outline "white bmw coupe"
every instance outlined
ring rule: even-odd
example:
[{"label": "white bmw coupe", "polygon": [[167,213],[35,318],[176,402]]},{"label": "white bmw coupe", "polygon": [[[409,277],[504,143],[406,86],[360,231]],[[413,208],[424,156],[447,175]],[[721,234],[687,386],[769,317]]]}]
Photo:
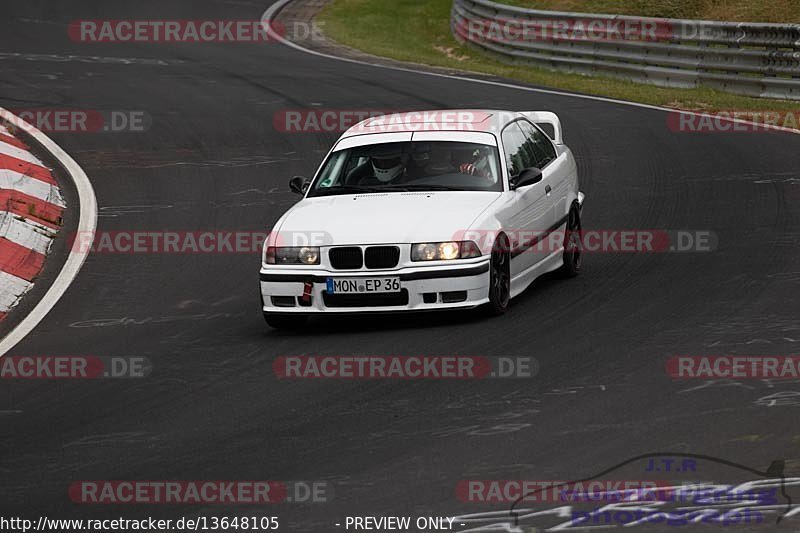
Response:
[{"label": "white bmw coupe", "polygon": [[260,277],[261,307],[268,325],[278,328],[299,328],[312,313],[365,313],[485,307],[490,314],[503,314],[513,298],[544,273],[560,270],[567,276],[577,275],[581,267],[580,233],[582,202],[574,156],[563,142],[560,120],[552,112],[516,112],[489,110],[456,110],[402,113],[366,119],[342,134],[312,179],[292,178],[289,189],[304,197],[279,219],[264,244]]}]

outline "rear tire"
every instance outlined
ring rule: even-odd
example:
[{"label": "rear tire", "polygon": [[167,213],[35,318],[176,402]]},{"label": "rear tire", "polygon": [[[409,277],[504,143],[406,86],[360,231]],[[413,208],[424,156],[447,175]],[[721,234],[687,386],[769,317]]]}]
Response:
[{"label": "rear tire", "polygon": [[564,242],[563,265],[558,271],[563,277],[575,277],[580,273],[582,264],[582,239],[580,213],[579,209],[573,206],[569,212]]},{"label": "rear tire", "polygon": [[510,255],[508,242],[503,235],[495,245],[491,255],[489,275],[489,302],[486,307],[486,311],[489,316],[498,316],[504,314],[508,308],[510,297]]},{"label": "rear tire", "polygon": [[286,314],[273,313],[269,312],[264,312],[264,317],[267,324],[274,329],[283,330],[295,330],[299,329],[306,324],[308,317],[307,315]]}]

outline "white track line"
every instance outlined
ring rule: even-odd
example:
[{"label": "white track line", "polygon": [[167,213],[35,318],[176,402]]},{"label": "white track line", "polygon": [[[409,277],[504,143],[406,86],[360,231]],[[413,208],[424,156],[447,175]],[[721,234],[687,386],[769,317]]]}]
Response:
[{"label": "white track line", "polygon": [[800,134],[800,130],[762,124],[740,119],[716,116],[707,114],[627,101],[604,97],[578,94],[555,90],[534,88],[508,83],[439,73],[398,66],[384,65],[356,59],[341,57],[316,51],[306,48],[286,39],[273,30],[268,22],[273,20],[276,14],[294,0],[278,0],[268,8],[262,15],[261,22],[270,36],[285,45],[305,53],[334,60],[392,70],[474,83],[538,93],[577,98],[654,110],[708,117],[715,119],[751,125],[793,133]]},{"label": "white track line", "polygon": [[[94,232],[96,228],[97,214],[97,202],[92,185],[84,171],[66,152],[42,132],[6,110],[0,107],[0,118],[26,131],[41,147],[52,155],[61,165],[74,183],[78,194],[79,210],[78,232]],[[83,247],[87,249],[70,251],[68,256],[61,270],[42,298],[14,329],[0,341],[0,356],[4,355],[36,327],[64,294],[79,272],[89,252],[88,247]]]}]

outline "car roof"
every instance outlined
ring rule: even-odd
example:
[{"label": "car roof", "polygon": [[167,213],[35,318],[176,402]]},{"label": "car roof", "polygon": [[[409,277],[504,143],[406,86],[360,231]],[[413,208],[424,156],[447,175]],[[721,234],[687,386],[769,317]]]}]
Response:
[{"label": "car roof", "polygon": [[381,115],[368,118],[351,127],[343,134],[342,138],[358,135],[374,133],[432,131],[462,131],[485,132],[499,132],[509,121],[524,116],[519,113],[511,111],[466,109],[448,109],[446,110],[436,110],[401,112]]}]

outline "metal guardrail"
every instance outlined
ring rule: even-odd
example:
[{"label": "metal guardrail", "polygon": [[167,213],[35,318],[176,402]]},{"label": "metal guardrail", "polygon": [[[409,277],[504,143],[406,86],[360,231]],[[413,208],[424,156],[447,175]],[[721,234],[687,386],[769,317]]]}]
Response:
[{"label": "metal guardrail", "polygon": [[454,0],[451,15],[451,30],[457,39],[507,61],[581,74],[604,75],[669,87],[693,87],[704,86],[752,96],[800,100],[800,24],[739,23],[657,18],[534,10],[500,4],[489,0]]}]

